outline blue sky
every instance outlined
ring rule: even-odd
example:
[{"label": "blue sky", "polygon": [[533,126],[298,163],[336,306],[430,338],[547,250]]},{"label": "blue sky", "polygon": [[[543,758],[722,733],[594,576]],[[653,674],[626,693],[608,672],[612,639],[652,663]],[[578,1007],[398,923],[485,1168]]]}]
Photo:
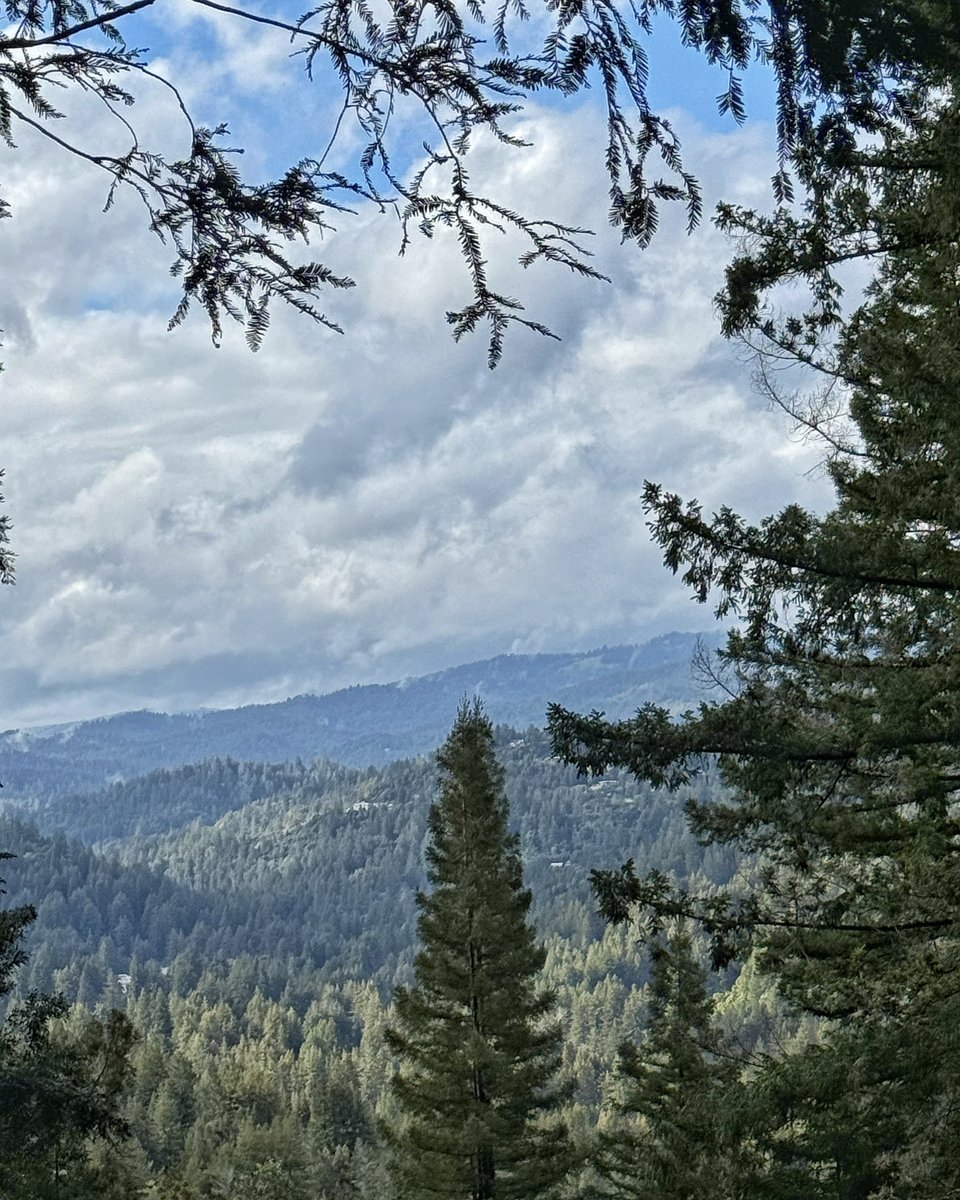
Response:
[{"label": "blue sky", "polygon": [[[171,23],[168,7],[150,7],[134,17],[130,26],[132,42],[150,49],[149,57],[162,63],[163,73],[176,82],[183,77],[185,64],[195,77],[209,63],[213,86],[205,87],[198,80],[190,91],[192,110],[199,121],[212,126],[226,120],[249,159],[244,165],[266,174],[277,174],[300,157],[317,156],[328,143],[331,116],[339,109],[340,91],[331,77],[319,68],[310,82],[305,77],[303,55],[295,51],[304,44],[278,30],[265,29],[235,18],[191,5],[189,0],[179,0]],[[652,34],[643,36],[651,68],[647,94],[655,111],[669,112],[679,107],[706,132],[725,133],[737,127],[731,115],[718,112],[717,97],[726,88],[726,70],[708,63],[701,52],[683,44],[676,22],[661,12],[652,18]],[[741,75],[751,121],[769,123],[774,117],[774,82],[771,70],[759,62]],[[591,87],[573,98],[553,93],[539,94],[536,100],[541,107],[559,112],[602,105],[602,91],[596,78]],[[238,44],[256,45],[250,56],[262,69],[234,71],[229,90],[218,86],[221,76],[216,66],[237,57]],[[396,162],[403,162],[405,151],[416,157],[423,130],[413,130],[405,145],[401,140],[394,147]],[[527,43],[534,50],[542,27],[535,16],[531,23],[513,23],[512,32],[520,39],[533,24]],[[290,21],[290,8],[282,3],[258,5],[256,12]],[[350,137],[345,135],[346,155],[331,154],[331,161],[344,166],[352,165]]]},{"label": "blue sky", "polygon": [[[128,196],[103,215],[104,179],[26,133],[5,163],[4,192],[15,213],[0,229],[9,288],[1,299],[5,487],[18,558],[18,585],[0,594],[0,698],[6,727],[67,720],[130,708],[180,709],[234,704],[414,674],[506,651],[558,650],[646,638],[674,629],[702,629],[711,619],[661,567],[637,500],[646,477],[712,506],[728,503],[756,517],[795,500],[821,507],[828,499],[815,448],[793,439],[784,418],[753,395],[741,351],[719,340],[712,303],[730,247],[708,223],[688,238],[680,213],[667,219],[652,249],[641,253],[607,229],[601,122],[593,99],[575,104],[534,103],[516,125],[533,148],[501,155],[495,145],[478,144],[473,175],[521,209],[596,229],[596,263],[612,282],[585,281],[547,267],[520,272],[509,241],[490,242],[491,268],[563,341],[515,332],[498,371],[488,372],[482,335],[454,345],[442,314],[463,301],[467,285],[451,240],[417,241],[400,260],[396,220],[362,209],[314,250],[358,281],[353,291],[331,295],[328,309],[347,331],[339,338],[292,314],[278,314],[261,352],[251,356],[236,328],[215,351],[199,315],[170,335],[164,323],[175,299],[167,273],[170,254],[145,230],[142,211]],[[285,42],[251,27],[198,26],[188,0],[155,6],[141,45],[153,45],[203,119],[230,118],[250,171],[265,174],[326,141],[333,96],[289,69]],[[767,206],[773,161],[768,79],[747,88],[754,116],[742,130],[713,108],[722,80],[689,52],[657,36],[651,94],[669,108],[707,196]],[[150,90],[134,110],[146,135],[173,147],[183,132],[164,94]],[[93,139],[108,136],[94,110],[79,110],[82,129]]]}]

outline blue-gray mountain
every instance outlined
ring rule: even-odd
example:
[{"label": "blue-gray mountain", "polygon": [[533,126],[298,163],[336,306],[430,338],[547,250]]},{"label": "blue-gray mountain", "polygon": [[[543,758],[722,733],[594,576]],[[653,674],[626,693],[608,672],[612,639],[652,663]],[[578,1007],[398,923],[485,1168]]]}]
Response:
[{"label": "blue-gray mountain", "polygon": [[[543,724],[547,704],[554,700],[571,709],[601,709],[612,717],[626,716],[648,701],[685,707],[696,693],[690,665],[698,635],[674,633],[640,645],[609,647],[577,653],[502,656],[395,683],[357,686],[324,695],[303,695],[277,703],[176,715],[144,711],[125,713],[69,725],[0,733],[0,774],[6,799],[38,799],[95,788],[162,767],[173,767],[217,757],[274,763],[322,757],[355,766],[379,765],[433,750],[445,737],[460,699],[478,694],[493,721],[520,729]],[[702,639],[716,645],[716,636]]]}]

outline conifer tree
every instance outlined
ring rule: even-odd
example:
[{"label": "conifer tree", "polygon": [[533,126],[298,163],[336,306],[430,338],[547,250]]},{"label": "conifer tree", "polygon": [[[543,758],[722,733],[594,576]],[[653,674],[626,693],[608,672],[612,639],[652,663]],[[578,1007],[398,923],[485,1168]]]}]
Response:
[{"label": "conifer tree", "polygon": [[554,1082],[560,1059],[560,1029],[548,1018],[555,997],[537,984],[545,957],[528,917],[532,894],[523,887],[518,837],[508,831],[508,809],[502,770],[495,758],[493,728],[479,704],[462,705],[449,738],[438,753],[439,793],[429,817],[428,877],[432,891],[418,896],[421,950],[416,960],[416,985],[396,992],[397,1020],[386,1038],[402,1063],[393,1085],[403,1118],[388,1131],[394,1181],[403,1200],[523,1200],[526,1196],[546,1200],[557,1194],[570,1165],[565,1127],[542,1124],[542,1115],[562,1101],[562,1090]]},{"label": "conifer tree", "polygon": [[730,1193],[725,1190],[731,1157],[725,1144],[722,1117],[725,1094],[735,1084],[737,1072],[729,1058],[721,1057],[721,1040],[713,1024],[713,1002],[706,988],[706,973],[695,956],[689,931],[679,926],[670,937],[653,943],[650,952],[652,971],[647,1029],[640,1045],[627,1041],[620,1047],[618,1073],[624,1089],[618,1112],[630,1121],[600,1135],[597,1169],[602,1181],[599,1191],[603,1197],[636,1200],[715,1200]]},{"label": "conifer tree", "polygon": [[[754,855],[756,888],[725,895],[697,896],[675,888],[662,872],[638,878],[632,863],[594,876],[607,915],[623,920],[638,903],[656,925],[679,915],[699,919],[712,938],[715,963],[721,965],[756,945],[787,998],[830,1022],[820,1045],[789,1057],[760,1080],[773,1112],[765,1144],[792,1181],[778,1196],[940,1198],[960,1192],[960,1169],[954,1149],[960,1132],[960,1048],[956,1034],[960,988],[960,505],[960,427],[956,400],[960,379],[960,207],[957,184],[960,72],[907,128],[871,150],[869,172],[828,197],[818,236],[837,262],[845,254],[838,233],[880,261],[876,280],[825,356],[813,322],[758,323],[754,329],[793,361],[810,361],[847,402],[847,431],[825,420],[830,395],[815,397],[806,425],[825,437],[837,506],[823,518],[792,506],[754,526],[726,508],[711,516],[650,484],[645,498],[654,535],[700,601],[718,595],[717,613],[741,618],[726,647],[732,697],[679,717],[651,704],[624,723],[552,709],[554,743],[561,756],[590,772],[623,765],[643,780],[682,789],[707,756],[715,757],[729,792],[723,803],[687,803],[692,826],[704,841],[734,844]],[[805,255],[814,224],[766,229],[766,253],[775,259],[786,238],[798,263]]]},{"label": "conifer tree", "polygon": [[[88,1149],[109,1138],[116,1147],[128,1132],[120,1111],[123,1095],[131,1073],[130,1054],[135,1038],[134,1029],[123,1013],[114,1010],[103,1020],[87,1014],[74,1014],[73,1022],[65,1022],[69,1009],[63,996],[30,993],[26,999],[9,1007],[0,1023],[0,1195],[6,1200],[43,1200],[65,1196],[64,1179],[71,1178],[70,1197],[106,1196],[109,1190],[86,1165]],[[16,971],[27,962],[21,939],[37,914],[31,905],[0,910],[0,997],[13,991]],[[109,1170],[122,1175],[122,1164],[112,1161]],[[0,862],[14,856],[0,851]]]}]

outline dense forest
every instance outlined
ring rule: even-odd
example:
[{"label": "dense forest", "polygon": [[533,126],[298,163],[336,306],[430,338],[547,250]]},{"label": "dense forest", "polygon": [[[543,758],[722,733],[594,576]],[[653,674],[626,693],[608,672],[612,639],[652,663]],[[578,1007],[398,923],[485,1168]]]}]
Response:
[{"label": "dense forest", "polygon": [[[98,795],[69,797],[18,816],[11,805],[0,819],[3,841],[19,858],[7,869],[10,904],[35,903],[38,915],[30,961],[23,971],[22,987],[47,990],[56,982],[45,964],[83,951],[112,973],[126,973],[131,961],[165,967],[179,952],[213,963],[244,953],[310,962],[324,980],[371,979],[387,994],[415,945],[413,894],[424,885],[426,822],[436,774],[430,759],[416,759],[364,770],[325,763],[271,767],[217,760],[112,785]],[[701,871],[718,882],[726,882],[734,860],[728,853],[701,850],[686,830],[681,802],[616,773],[588,782],[552,758],[544,733],[531,729],[522,734],[500,728],[499,744],[523,851],[525,877],[535,893],[537,922],[543,933],[589,940],[600,932],[588,883],[589,870],[629,852],[644,866],[659,865],[685,878]]]},{"label": "dense forest", "polygon": [[[80,1038],[85,1012],[123,1011],[137,1031],[121,1114],[133,1133],[115,1164],[117,1194],[153,1182],[160,1195],[218,1195],[219,1181],[278,1170],[276,1186],[304,1196],[353,1194],[355,1188],[381,1190],[384,1164],[376,1129],[389,1110],[393,1064],[383,1042],[396,986],[410,980],[417,944],[415,894],[424,887],[427,820],[437,772],[431,758],[418,758],[364,770],[324,762],[272,766],[218,759],[109,785],[98,793],[52,798],[25,809],[9,803],[0,819],[0,842],[18,856],[6,866],[7,905],[35,905],[37,914],[8,1004],[14,1009],[33,992],[57,992],[73,1005],[60,1036]],[[497,741],[537,929],[547,951],[542,982],[555,991],[564,1031],[563,1072],[574,1088],[567,1116],[581,1141],[588,1139],[615,1084],[617,1047],[643,1024],[650,969],[634,930],[608,928],[596,916],[589,871],[629,851],[642,867],[659,867],[702,888],[729,883],[736,862],[728,852],[699,847],[687,830],[681,801],[617,773],[587,781],[552,757],[545,733],[498,728]],[[754,1042],[801,1035],[765,984],[742,981],[725,1002],[740,1033]],[[94,1148],[91,1170],[101,1171],[107,1148]],[[736,972],[714,977],[712,987],[727,989]],[[704,779],[691,791],[708,800],[712,786]]]},{"label": "dense forest", "polygon": [[[697,1200],[951,1200],[960,1194],[960,859],[960,611],[960,428],[956,399],[960,367],[960,23],[950,0],[706,1],[634,5],[631,16],[645,29],[659,11],[731,78],[720,105],[743,116],[738,74],[757,58],[775,73],[779,138],[773,214],[720,206],[718,224],[738,240],[718,302],[724,334],[744,340],[762,391],[822,448],[834,506],[823,515],[792,506],[755,522],[646,483],[644,505],[665,565],[733,627],[722,650],[701,664],[716,688],[695,707],[647,694],[630,715],[557,693],[547,729],[493,730],[481,707],[463,704],[438,755],[365,768],[312,759],[269,766],[225,755],[203,763],[141,762],[134,778],[98,762],[64,787],[69,729],[43,737],[55,766],[4,808],[0,834],[8,892],[0,918],[0,1190],[12,1200],[151,1196],[158,1200],[373,1198]],[[614,183],[614,218],[641,241],[654,233],[657,200],[685,200],[696,223],[699,192],[645,101],[646,57],[617,9],[573,5],[560,16],[594,21],[591,38],[556,32],[536,63],[497,58],[484,76],[456,10],[412,77],[460,96],[463,134],[503,113],[486,102],[485,86],[580,90],[594,65],[607,85],[611,173],[633,168],[629,193]],[[480,307],[451,316],[457,335],[488,319],[497,361],[505,316],[489,299],[477,239],[459,226]],[[397,6],[389,38],[368,17],[368,37],[394,51],[415,7]],[[645,124],[630,144],[618,87],[626,75]],[[655,146],[679,184],[647,181],[641,163]],[[131,741],[155,741],[156,721],[130,717]],[[15,734],[6,748],[30,766],[31,740]],[[851,261],[870,279],[848,297]]]}]

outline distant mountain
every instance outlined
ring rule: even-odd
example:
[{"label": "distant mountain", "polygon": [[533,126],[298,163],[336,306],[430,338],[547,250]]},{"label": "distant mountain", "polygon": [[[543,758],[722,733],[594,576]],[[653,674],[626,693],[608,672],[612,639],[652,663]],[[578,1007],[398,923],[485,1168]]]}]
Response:
[{"label": "distant mountain", "polygon": [[96,788],[162,767],[173,767],[217,757],[276,763],[321,757],[354,766],[376,766],[433,750],[447,735],[461,697],[481,696],[492,721],[519,729],[544,723],[546,707],[553,700],[575,709],[599,709],[614,717],[624,717],[649,700],[677,706],[689,703],[695,693],[690,667],[698,635],[673,633],[640,645],[608,647],[576,653],[501,656],[394,683],[356,686],[321,696],[303,695],[276,703],[174,715],[146,711],[125,713],[72,724],[0,733],[0,774],[6,799],[36,799]]}]

